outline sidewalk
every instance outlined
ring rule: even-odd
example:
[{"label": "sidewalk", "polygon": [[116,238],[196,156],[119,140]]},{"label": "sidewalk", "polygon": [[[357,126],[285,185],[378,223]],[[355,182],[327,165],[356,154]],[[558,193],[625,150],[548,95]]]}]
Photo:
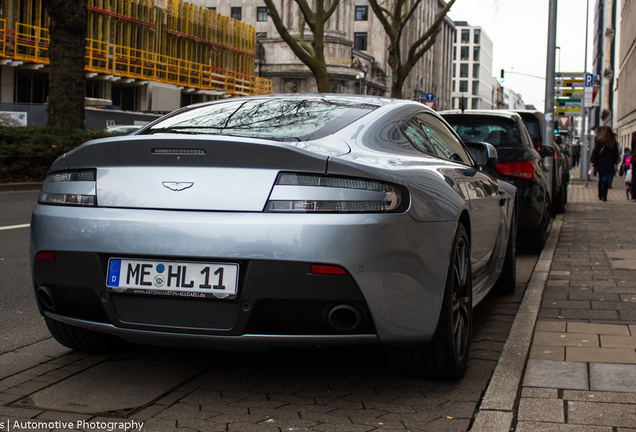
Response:
[{"label": "sidewalk", "polygon": [[[588,188],[573,169],[566,213],[555,220],[552,234],[536,267],[509,337],[471,431],[482,431],[619,432],[636,431],[636,271],[636,203],[626,200],[623,178],[616,178],[605,203],[597,199],[597,178],[591,179]],[[523,371],[523,359],[529,348],[529,356]],[[533,318],[537,322],[532,332]]]}]

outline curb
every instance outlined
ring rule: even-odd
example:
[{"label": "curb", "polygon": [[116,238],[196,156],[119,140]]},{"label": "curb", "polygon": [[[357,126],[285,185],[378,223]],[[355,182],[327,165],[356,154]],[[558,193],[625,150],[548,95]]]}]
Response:
[{"label": "curb", "polygon": [[531,343],[541,303],[563,222],[564,214],[556,217],[550,234],[545,246],[536,264],[501,355],[478,410],[470,432],[509,432],[514,418],[514,411],[520,384],[524,373]]},{"label": "curb", "polygon": [[0,192],[13,191],[24,191],[37,190],[41,190],[42,186],[43,186],[43,182],[32,182],[30,183],[10,183],[0,184]]}]

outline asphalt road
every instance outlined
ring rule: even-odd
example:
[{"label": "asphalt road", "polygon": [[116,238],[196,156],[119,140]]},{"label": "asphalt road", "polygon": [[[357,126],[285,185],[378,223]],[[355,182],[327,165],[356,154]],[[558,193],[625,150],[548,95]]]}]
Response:
[{"label": "asphalt road", "polygon": [[[32,289],[28,259],[29,227],[9,229],[0,229],[0,354],[37,342],[50,337],[47,329],[37,310]],[[35,205],[39,191],[24,191],[22,192],[0,192],[0,228],[30,223],[31,212]]]}]

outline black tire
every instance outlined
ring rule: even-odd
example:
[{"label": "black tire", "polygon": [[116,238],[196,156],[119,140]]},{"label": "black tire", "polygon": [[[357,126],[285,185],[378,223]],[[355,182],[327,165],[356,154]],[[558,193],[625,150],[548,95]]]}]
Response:
[{"label": "black tire", "polygon": [[52,336],[61,344],[69,348],[79,351],[94,353],[111,354],[118,353],[125,349],[128,344],[123,340],[114,336],[109,335],[73,326],[45,317],[45,322]]},{"label": "black tire", "polygon": [[567,184],[562,178],[562,182],[560,190],[558,194],[556,194],[554,202],[552,207],[555,214],[561,214],[565,212],[567,200]]},{"label": "black tire", "polygon": [[548,236],[547,228],[550,221],[550,206],[549,202],[544,211],[544,214],[542,220],[538,228],[534,231],[523,235],[522,241],[523,249],[526,253],[533,254],[540,254],[547,240]]},{"label": "black tire", "polygon": [[455,234],[441,309],[436,331],[433,338],[430,342],[421,345],[404,347],[389,347],[389,357],[392,364],[400,373],[412,378],[420,378],[450,380],[457,379],[464,375],[470,349],[470,342],[472,323],[472,277],[470,259],[470,248],[465,227],[460,223]]},{"label": "black tire", "polygon": [[516,207],[513,212],[507,246],[505,260],[503,265],[502,272],[494,287],[495,291],[501,294],[513,294],[515,290],[516,280],[516,256],[517,234],[518,225]]}]

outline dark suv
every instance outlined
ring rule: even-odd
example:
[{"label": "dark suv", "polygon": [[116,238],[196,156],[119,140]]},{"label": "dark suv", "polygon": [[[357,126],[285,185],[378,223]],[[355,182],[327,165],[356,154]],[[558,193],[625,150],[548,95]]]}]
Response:
[{"label": "dark suv", "polygon": [[[557,141],[555,140],[554,146],[555,154],[553,158],[552,183],[551,201],[552,205],[552,211],[556,213],[564,213],[567,202],[567,188],[569,181],[569,172],[567,166],[567,161],[565,153]],[[535,149],[540,150],[543,144],[544,120],[543,113],[539,111],[525,110],[514,110],[521,116],[528,131],[532,139]]]},{"label": "dark suv", "polygon": [[456,111],[443,111],[439,113],[449,123],[462,139],[471,152],[477,143],[482,142],[490,143],[497,149],[498,161],[495,167],[489,167],[485,169],[495,177],[512,184],[518,188],[518,206],[520,243],[531,253],[539,253],[543,247],[547,238],[546,229],[550,220],[550,199],[547,190],[547,180],[542,157],[554,156],[554,150],[544,146],[539,153],[536,149],[520,115],[511,111],[495,111],[467,110],[463,112]]}]

